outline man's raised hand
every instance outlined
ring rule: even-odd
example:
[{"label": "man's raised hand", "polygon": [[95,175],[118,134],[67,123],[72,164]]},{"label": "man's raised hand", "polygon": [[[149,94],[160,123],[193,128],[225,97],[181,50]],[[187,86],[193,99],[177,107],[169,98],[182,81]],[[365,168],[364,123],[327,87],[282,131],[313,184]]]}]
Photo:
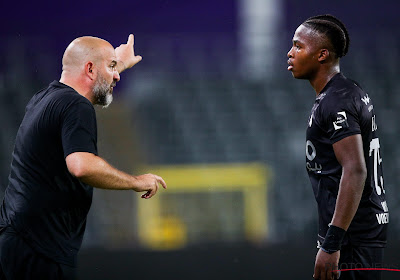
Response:
[{"label": "man's raised hand", "polygon": [[131,68],[143,59],[140,55],[135,55],[134,48],[134,38],[133,34],[129,34],[128,40],[126,44],[122,44],[118,47],[115,50],[115,51],[117,58],[117,64],[118,72],[120,73],[127,69]]}]

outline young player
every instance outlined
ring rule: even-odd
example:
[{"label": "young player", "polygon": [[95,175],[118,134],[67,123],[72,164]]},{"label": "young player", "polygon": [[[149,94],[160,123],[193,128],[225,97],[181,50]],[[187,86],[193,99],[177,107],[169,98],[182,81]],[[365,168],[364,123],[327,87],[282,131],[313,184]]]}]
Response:
[{"label": "young player", "polygon": [[[293,44],[288,54],[288,69],[296,79],[307,79],[317,94],[307,125],[306,142],[306,166],[318,206],[319,222],[318,243],[319,250],[316,256],[314,274],[314,279],[336,279],[340,273],[340,269],[370,268],[382,265],[389,216],[386,202],[376,115],[371,98],[357,83],[345,77],[340,71],[339,60],[348,52],[350,40],[346,27],[339,19],[331,15],[319,15],[308,19],[297,28],[293,37]],[[380,271],[351,270],[342,272],[340,279],[375,280],[380,279]]]}]

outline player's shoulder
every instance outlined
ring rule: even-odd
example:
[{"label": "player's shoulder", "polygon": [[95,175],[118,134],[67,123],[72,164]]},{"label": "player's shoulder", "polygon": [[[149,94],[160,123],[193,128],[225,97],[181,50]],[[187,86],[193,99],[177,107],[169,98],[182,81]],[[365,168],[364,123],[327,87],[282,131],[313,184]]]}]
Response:
[{"label": "player's shoulder", "polygon": [[343,114],[343,112],[350,113],[356,115],[360,108],[362,107],[361,104],[363,96],[365,96],[361,87],[354,81],[345,77],[343,74],[339,73],[332,78],[327,85],[320,95],[321,95],[320,100],[321,99],[318,110],[318,114],[321,118],[325,118],[336,117],[337,114]]},{"label": "player's shoulder", "polygon": [[366,94],[360,85],[355,81],[344,76],[343,74],[339,73],[331,79],[323,93],[325,94],[324,101],[321,105],[324,107],[332,108],[333,109],[341,107],[358,107],[358,103],[362,102],[362,98],[367,95]]},{"label": "player's shoulder", "polygon": [[47,97],[49,101],[48,104],[54,104],[57,109],[62,111],[70,109],[72,107],[80,106],[92,108],[94,110],[93,106],[89,100],[77,92],[76,90],[69,86],[57,81],[53,81],[47,89]]},{"label": "player's shoulder", "polygon": [[61,99],[68,100],[72,102],[85,102],[91,103],[85,97],[80,94],[74,89],[71,87],[67,85],[57,81],[53,81],[49,86],[49,87],[53,93],[53,97],[57,99]]},{"label": "player's shoulder", "polygon": [[93,106],[89,100],[80,94],[75,90],[71,87],[57,81],[53,81],[47,87],[40,91],[35,95],[27,106],[26,110],[31,112],[33,108],[34,111],[42,110],[47,113],[53,115],[60,115],[65,116],[71,114],[77,114],[77,112],[86,112],[91,115],[94,114],[94,110]]},{"label": "player's shoulder", "polygon": [[337,99],[338,101],[343,100],[348,101],[348,99],[352,99],[361,96],[365,94],[364,91],[358,82],[344,76],[344,75],[340,73],[335,75],[329,83],[326,90],[328,99]]}]

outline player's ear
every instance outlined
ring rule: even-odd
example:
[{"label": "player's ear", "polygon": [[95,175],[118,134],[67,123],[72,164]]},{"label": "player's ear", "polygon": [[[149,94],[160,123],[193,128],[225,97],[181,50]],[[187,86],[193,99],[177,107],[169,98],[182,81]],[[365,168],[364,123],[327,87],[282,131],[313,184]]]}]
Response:
[{"label": "player's ear", "polygon": [[96,79],[95,78],[96,73],[95,72],[95,68],[93,63],[89,61],[85,65],[85,74],[92,80]]},{"label": "player's ear", "polygon": [[321,49],[319,53],[318,61],[322,63],[326,62],[326,61],[328,58],[329,57],[330,53],[328,49]]}]

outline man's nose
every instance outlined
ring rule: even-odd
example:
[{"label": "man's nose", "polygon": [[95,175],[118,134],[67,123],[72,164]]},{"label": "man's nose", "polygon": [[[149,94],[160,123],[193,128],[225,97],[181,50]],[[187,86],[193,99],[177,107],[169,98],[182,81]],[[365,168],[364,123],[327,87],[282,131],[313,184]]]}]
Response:
[{"label": "man's nose", "polygon": [[114,70],[114,72],[113,79],[117,81],[117,82],[120,81],[120,76],[118,71],[116,70]]},{"label": "man's nose", "polygon": [[288,51],[287,56],[288,58],[292,58],[292,53],[293,47]]}]

